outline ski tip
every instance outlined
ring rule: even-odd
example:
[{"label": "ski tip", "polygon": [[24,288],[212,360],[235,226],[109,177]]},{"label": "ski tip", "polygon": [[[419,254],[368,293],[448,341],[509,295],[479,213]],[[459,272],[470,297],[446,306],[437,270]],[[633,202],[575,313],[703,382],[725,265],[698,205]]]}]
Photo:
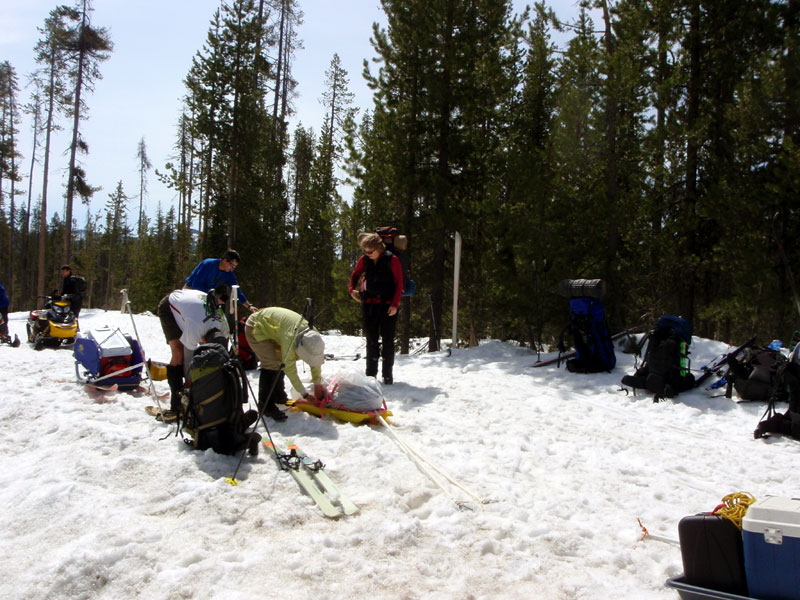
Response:
[{"label": "ski tip", "polygon": [[238,481],[233,478],[228,477],[224,479],[226,480],[225,481],[232,486],[236,486],[238,485]]}]

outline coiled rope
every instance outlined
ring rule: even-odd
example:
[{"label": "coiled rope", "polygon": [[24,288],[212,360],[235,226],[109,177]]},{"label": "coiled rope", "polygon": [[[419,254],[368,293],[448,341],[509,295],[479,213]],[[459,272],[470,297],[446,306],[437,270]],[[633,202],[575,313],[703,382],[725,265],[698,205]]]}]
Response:
[{"label": "coiled rope", "polygon": [[734,523],[740,531],[742,529],[742,520],[748,509],[756,500],[749,492],[734,492],[723,497],[722,503],[715,508],[713,513],[728,519]]}]

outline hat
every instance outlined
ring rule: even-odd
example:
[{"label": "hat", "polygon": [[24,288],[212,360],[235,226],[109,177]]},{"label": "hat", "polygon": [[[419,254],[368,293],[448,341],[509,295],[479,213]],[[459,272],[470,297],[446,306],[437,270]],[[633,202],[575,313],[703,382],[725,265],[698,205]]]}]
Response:
[{"label": "hat", "polygon": [[305,327],[298,333],[296,344],[296,353],[298,357],[312,367],[318,367],[322,365],[324,361],[324,357],[325,345],[322,336],[316,331]]},{"label": "hat", "polygon": [[71,270],[71,269],[70,265],[66,264],[61,266],[61,270]]}]

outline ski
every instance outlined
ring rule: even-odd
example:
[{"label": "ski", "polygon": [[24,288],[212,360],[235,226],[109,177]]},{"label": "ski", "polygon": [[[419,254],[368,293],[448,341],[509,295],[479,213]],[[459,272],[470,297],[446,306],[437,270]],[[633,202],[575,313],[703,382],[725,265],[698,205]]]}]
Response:
[{"label": "ski", "polygon": [[753,346],[757,339],[757,335],[753,335],[748,341],[732,351],[713,361],[709,364],[701,367],[702,374],[695,380],[695,388],[699,386],[712,375],[716,373],[731,360],[735,359],[738,355],[748,347]]},{"label": "ski", "polygon": [[262,441],[265,448],[269,450],[281,469],[289,472],[305,493],[311,497],[326,517],[331,518],[338,518],[343,514],[342,510],[333,504],[331,500],[318,485],[308,470],[302,466],[302,458],[295,449],[288,454],[283,451],[269,440]]},{"label": "ski", "polygon": [[330,478],[323,470],[325,465],[321,461],[310,458],[295,444],[290,444],[289,450],[295,450],[298,456],[301,457],[301,462],[304,467],[324,490],[325,494],[340,505],[344,514],[349,516],[358,512],[359,508],[349,498],[342,494],[338,488]]},{"label": "ski", "polygon": [[[146,412],[150,415],[155,417],[157,421],[162,421],[165,423],[171,423],[177,421],[177,415],[166,409],[159,409],[158,407],[149,405],[145,407]],[[165,416],[163,415],[166,413],[170,413]]]},{"label": "ski", "polygon": [[84,384],[91,388],[100,391],[118,391],[118,384],[106,385],[102,385],[94,383],[90,381],[86,381]]},{"label": "ski", "polygon": [[[563,353],[555,357],[549,359],[541,360],[530,366],[535,368],[554,364],[562,360],[566,360],[575,356],[577,351],[573,349],[571,351]],[[639,326],[635,326],[613,335],[610,339],[613,341],[630,334],[638,332],[640,328]]]}]

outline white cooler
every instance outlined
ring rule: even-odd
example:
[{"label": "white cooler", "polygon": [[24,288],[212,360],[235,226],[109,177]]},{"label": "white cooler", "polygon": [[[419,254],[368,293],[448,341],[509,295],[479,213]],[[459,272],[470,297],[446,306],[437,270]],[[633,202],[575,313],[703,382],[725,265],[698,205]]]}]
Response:
[{"label": "white cooler", "polygon": [[781,497],[765,497],[751,505],[742,521],[745,570],[750,596],[762,600],[792,600],[800,598],[800,499]]},{"label": "white cooler", "polygon": [[113,329],[106,327],[102,327],[89,330],[86,336],[96,343],[100,350],[100,357],[106,357],[127,356],[132,354],[132,348],[122,332],[118,329]]}]

